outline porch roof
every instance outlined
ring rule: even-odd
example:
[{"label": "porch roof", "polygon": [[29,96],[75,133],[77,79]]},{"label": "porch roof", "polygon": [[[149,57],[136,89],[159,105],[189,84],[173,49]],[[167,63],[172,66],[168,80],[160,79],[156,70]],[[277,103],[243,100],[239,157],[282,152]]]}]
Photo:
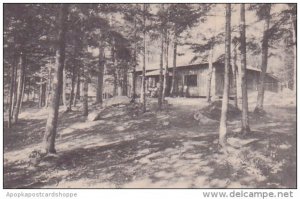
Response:
[{"label": "porch roof", "polygon": [[[181,68],[198,67],[203,67],[208,66],[208,63],[203,63],[199,64],[195,64],[185,65],[177,66],[177,68],[183,69]],[[146,77],[153,76],[159,76],[159,69],[146,69]],[[247,70],[256,72],[260,72],[262,71],[258,68],[254,67],[250,65],[247,65]],[[275,81],[280,81],[279,78],[272,74],[267,72],[266,75],[273,79],[277,80]],[[169,72],[169,76],[172,76],[172,74],[173,73]],[[213,64],[220,64],[220,62],[216,62]],[[174,67],[170,66],[169,65],[169,69],[171,69]],[[136,71],[137,72],[141,72],[138,68]],[[164,70],[163,68],[163,72],[164,74]]]}]

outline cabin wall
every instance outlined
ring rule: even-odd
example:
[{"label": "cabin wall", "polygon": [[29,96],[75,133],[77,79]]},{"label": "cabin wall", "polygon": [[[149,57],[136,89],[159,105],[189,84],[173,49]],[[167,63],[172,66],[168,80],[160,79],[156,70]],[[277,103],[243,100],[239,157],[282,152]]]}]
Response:
[{"label": "cabin wall", "polygon": [[[178,77],[178,87],[179,95],[182,96],[191,97],[206,96],[207,85],[208,67],[201,67],[203,68],[193,69],[180,69],[177,71]],[[185,80],[189,75],[197,75],[197,86],[187,86]]]},{"label": "cabin wall", "polygon": [[[260,72],[256,71],[247,71],[247,87],[249,91],[257,91],[258,89],[260,74]],[[266,73],[265,80],[265,89],[266,91],[277,92],[279,91],[279,85],[278,80],[275,79],[271,77],[267,74]]]},{"label": "cabin wall", "polygon": [[[224,83],[224,68],[222,67],[216,67],[215,76],[215,95],[217,96],[221,96],[223,95]],[[247,70],[247,87],[248,91],[257,91],[259,82],[260,72],[251,70]],[[278,92],[279,88],[279,84],[277,80],[267,75],[266,74],[265,81],[265,90],[274,92]],[[239,73],[238,72],[237,83],[237,92],[238,98],[241,98],[241,77]],[[230,96],[234,96],[233,83],[233,79],[232,74],[229,75],[230,85]]]},{"label": "cabin wall", "polygon": [[[177,68],[177,76],[178,96],[184,97],[205,97],[207,94],[208,65],[204,66],[191,68]],[[219,97],[223,95],[224,83],[224,65],[220,64],[216,65],[214,64],[212,77],[211,88],[211,95]],[[248,91],[257,91],[258,88],[260,72],[251,70],[247,70],[247,85]],[[277,80],[267,75],[266,74],[265,85],[265,89],[269,91],[278,92],[279,88],[279,85]],[[186,86],[185,78],[189,75],[197,75],[197,86]],[[241,98],[241,78],[239,73],[240,67],[237,74],[237,92],[238,98]],[[136,85],[136,92],[139,96],[141,92],[141,74],[137,74]],[[232,73],[229,74],[230,88],[230,97],[234,96],[233,78]],[[146,83],[147,88],[152,85],[150,81],[147,80]],[[155,81],[158,82],[158,76],[157,76]],[[169,77],[170,83],[171,84],[171,77]],[[147,79],[150,79],[149,76]]]}]

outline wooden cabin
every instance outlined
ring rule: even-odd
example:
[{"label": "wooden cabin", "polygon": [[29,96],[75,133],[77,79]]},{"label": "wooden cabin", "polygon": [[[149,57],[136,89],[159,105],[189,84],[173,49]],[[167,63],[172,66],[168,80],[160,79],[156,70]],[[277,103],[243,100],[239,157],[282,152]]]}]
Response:
[{"label": "wooden cabin", "polygon": [[[208,62],[203,64],[196,64],[180,66],[177,66],[176,70],[177,80],[176,92],[178,96],[193,97],[205,97],[207,94],[207,90],[208,66]],[[211,95],[219,97],[223,95],[224,81],[224,63],[216,62],[213,65],[213,71],[211,85]],[[159,87],[159,69],[152,69],[146,71],[146,87],[148,94],[150,93]],[[247,67],[247,86],[249,91],[253,91],[257,90],[259,82],[260,70],[256,68],[252,67]],[[274,92],[278,92],[279,86],[279,79],[267,72],[265,80],[265,89]],[[141,89],[141,76],[142,72],[141,70],[137,70],[136,92],[139,96]],[[171,85],[172,77],[172,66],[168,71],[169,79],[167,85],[167,95],[169,94]],[[231,72],[230,75],[230,96],[233,96],[233,77]],[[238,86],[240,81],[237,77]]]}]

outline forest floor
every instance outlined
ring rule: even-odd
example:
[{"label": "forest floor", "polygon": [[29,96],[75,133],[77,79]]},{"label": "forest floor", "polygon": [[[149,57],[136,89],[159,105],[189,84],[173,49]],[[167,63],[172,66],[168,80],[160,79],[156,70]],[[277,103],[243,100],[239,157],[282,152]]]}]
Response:
[{"label": "forest floor", "polygon": [[[65,113],[60,112],[56,144],[57,156],[49,156],[40,161],[32,161],[31,154],[40,148],[45,127],[47,112],[36,108],[25,109],[20,116],[20,122],[10,130],[4,128],[4,188],[10,188],[227,188],[296,188],[296,106],[292,104],[283,106],[269,104],[265,105],[266,115],[259,118],[250,113],[250,122],[252,134],[243,137],[238,134],[241,121],[233,120],[228,122],[229,133],[228,138],[229,146],[226,153],[218,149],[218,122],[200,125],[193,117],[195,111],[207,105],[204,99],[194,99],[174,98],[169,100],[170,106],[167,110],[160,112],[148,112],[137,117],[127,116],[116,117],[91,122],[87,122],[85,117],[81,116],[80,109]],[[155,103],[152,98],[149,103]],[[251,112],[254,106],[249,106]]]}]

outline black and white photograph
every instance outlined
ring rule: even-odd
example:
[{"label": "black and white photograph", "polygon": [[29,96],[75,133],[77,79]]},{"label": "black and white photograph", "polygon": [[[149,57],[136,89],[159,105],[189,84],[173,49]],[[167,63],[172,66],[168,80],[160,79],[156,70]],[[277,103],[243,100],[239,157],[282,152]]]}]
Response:
[{"label": "black and white photograph", "polygon": [[297,189],[297,3],[204,3],[148,3],[143,1],[139,3],[46,3],[3,3],[3,47],[2,73],[3,117],[3,189],[248,189]]}]

